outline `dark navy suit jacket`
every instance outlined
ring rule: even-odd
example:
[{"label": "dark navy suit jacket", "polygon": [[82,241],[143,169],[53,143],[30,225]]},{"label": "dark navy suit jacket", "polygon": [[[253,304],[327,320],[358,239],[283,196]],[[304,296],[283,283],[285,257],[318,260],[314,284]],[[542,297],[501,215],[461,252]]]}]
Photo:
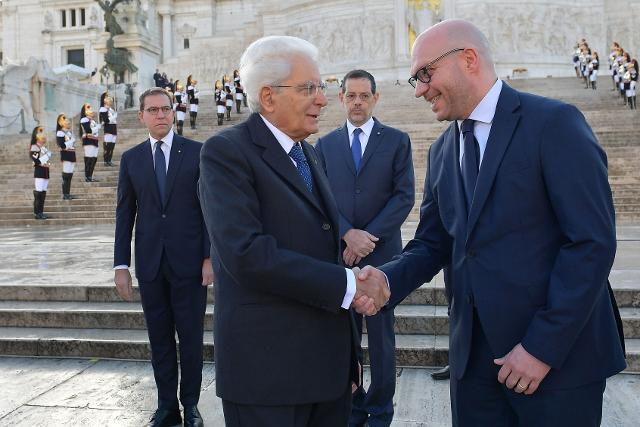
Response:
[{"label": "dark navy suit jacket", "polygon": [[212,258],[216,281],[215,292],[214,335],[217,396],[232,402],[250,405],[293,405],[335,400],[345,393],[350,380],[357,380],[357,348],[354,321],[349,311],[341,308],[346,289],[346,271],[340,264],[340,249],[338,231],[338,212],[328,183],[313,147],[303,140],[302,147],[314,178],[314,193],[310,192],[292,161],[258,114],[254,113],[243,123],[222,131],[205,142],[201,157],[200,197],[215,254]]},{"label": "dark navy suit jacket", "polygon": [[174,134],[168,168],[165,195],[165,200],[161,202],[155,175],[151,146],[148,140],[124,152],[121,159],[117,197],[115,242],[114,249],[114,265],[131,265],[131,238],[135,222],[135,272],[138,280],[145,282],[153,280],[159,271],[163,250],[173,271],[181,278],[201,277],[203,259],[209,257],[210,244],[198,198],[199,157],[202,144]]},{"label": "dark navy suit jacket", "polygon": [[453,284],[450,320],[450,362],[452,373],[459,380],[464,374],[470,349],[474,305],[494,356],[501,357],[519,343],[531,354],[553,368],[541,384],[541,389],[568,388],[604,379],[624,369],[625,364],[621,342],[614,315],[617,308],[608,291],[607,280],[616,251],[615,218],[611,192],[607,177],[606,156],[583,116],[575,107],[556,101],[518,92],[504,84],[499,99],[470,210],[467,214],[459,166],[459,133],[454,122],[430,148],[420,222],[415,237],[405,248],[401,256],[382,267],[390,280],[392,306],[398,303],[423,282],[428,281],[444,266],[450,264]]},{"label": "dark navy suit jacket", "polygon": [[401,227],[415,203],[415,187],[410,138],[406,133],[384,125],[374,118],[374,124],[357,174],[352,156],[346,123],[340,127],[319,139],[315,147],[324,164],[334,197],[338,205],[341,237],[350,229],[354,228],[364,230],[379,238],[375,250],[361,261],[361,265],[372,265],[377,266],[388,261],[402,251]]}]

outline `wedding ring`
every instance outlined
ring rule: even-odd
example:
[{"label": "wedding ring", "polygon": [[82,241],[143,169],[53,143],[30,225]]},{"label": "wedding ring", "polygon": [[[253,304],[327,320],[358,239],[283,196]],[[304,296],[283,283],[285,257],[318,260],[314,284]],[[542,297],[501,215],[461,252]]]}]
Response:
[{"label": "wedding ring", "polygon": [[524,386],[520,383],[517,384],[518,389],[523,390],[524,390],[529,386]]}]

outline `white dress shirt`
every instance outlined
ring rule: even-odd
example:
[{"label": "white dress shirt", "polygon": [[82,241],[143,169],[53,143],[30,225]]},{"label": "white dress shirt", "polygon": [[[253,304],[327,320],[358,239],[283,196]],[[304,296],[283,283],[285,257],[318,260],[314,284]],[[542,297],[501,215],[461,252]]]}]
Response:
[{"label": "white dress shirt", "polygon": [[[503,83],[499,78],[480,102],[470,114],[469,119],[475,120],[474,134],[479,145],[480,152],[479,165],[481,166],[496,109],[497,104]],[[459,159],[460,165],[462,168],[462,159],[464,152],[464,143],[462,133],[460,133],[459,143],[460,145],[460,154]],[[457,120],[458,131],[461,129],[462,120]]]},{"label": "white dress shirt", "polygon": [[[162,138],[163,144],[161,145],[161,149],[165,156],[165,163],[167,171],[169,166],[171,149],[174,135],[173,128],[171,128],[167,135]],[[156,143],[158,140],[154,138],[149,134],[149,142],[151,146],[153,163],[155,168],[155,157]]]},{"label": "white dress shirt", "polygon": [[[370,117],[369,120],[359,127],[362,131],[359,136],[359,139],[361,144],[362,152],[361,154],[364,155],[365,150],[372,131],[373,127],[375,123],[372,117]],[[356,128],[348,119],[347,121],[347,127],[349,138],[350,144],[350,148],[353,143],[353,133]]]},{"label": "white dress shirt", "polygon": [[[266,125],[272,133],[287,155],[297,142],[293,141],[290,137],[276,127],[260,114],[260,116]],[[345,268],[347,281],[347,286],[341,307],[348,310],[356,293],[356,282],[355,275],[352,270]],[[289,156],[295,166],[296,162]]]}]

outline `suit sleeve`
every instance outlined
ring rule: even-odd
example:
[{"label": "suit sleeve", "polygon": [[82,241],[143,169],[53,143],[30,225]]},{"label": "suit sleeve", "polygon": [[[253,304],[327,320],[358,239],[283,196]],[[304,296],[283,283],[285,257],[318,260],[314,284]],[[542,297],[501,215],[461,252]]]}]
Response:
[{"label": "suit sleeve", "polygon": [[[346,219],[338,208],[339,224],[339,234],[340,238],[343,238],[347,231],[355,227]],[[324,171],[327,176],[326,161],[324,155],[322,138],[320,138],[314,147],[316,152],[317,153]]]},{"label": "suit sleeve", "polygon": [[117,192],[116,221],[114,251],[114,266],[123,265],[131,266],[131,241],[137,208],[137,200],[128,171],[128,156],[125,152],[121,159]]},{"label": "suit sleeve", "polygon": [[391,261],[383,265],[380,269],[387,275],[391,291],[391,295],[388,307],[393,308],[408,296],[411,292],[432,279],[442,268],[450,263],[452,248],[452,239],[446,231],[441,221],[438,205],[430,184],[431,160],[431,148],[427,157],[429,162],[424,188],[424,198],[420,208],[420,221],[414,238],[407,244],[402,253]]},{"label": "suit sleeve", "polygon": [[415,201],[415,185],[413,165],[410,140],[408,134],[402,133],[401,142],[394,156],[393,169],[393,193],[382,210],[370,221],[365,228],[366,231],[381,239],[382,241],[386,240],[402,226],[414,205]]},{"label": "suit sleeve", "polygon": [[616,249],[615,220],[611,190],[608,182],[606,156],[581,113],[574,106],[562,105],[550,115],[550,119],[543,127],[541,138],[540,155],[543,177],[549,199],[563,234],[564,239],[550,273],[546,306],[536,312],[522,341],[523,347],[534,356],[555,368],[560,368],[588,319],[597,300],[602,293],[607,291],[607,278],[613,263]]},{"label": "suit sleeve", "polygon": [[311,257],[280,247],[275,237],[265,232],[262,225],[260,199],[262,195],[257,194],[251,164],[236,142],[222,135],[216,135],[206,142],[202,150],[200,167],[201,175],[200,196],[208,230],[222,269],[240,286],[248,287],[257,292],[269,293],[333,312],[340,311],[346,288],[346,273],[343,267]]}]

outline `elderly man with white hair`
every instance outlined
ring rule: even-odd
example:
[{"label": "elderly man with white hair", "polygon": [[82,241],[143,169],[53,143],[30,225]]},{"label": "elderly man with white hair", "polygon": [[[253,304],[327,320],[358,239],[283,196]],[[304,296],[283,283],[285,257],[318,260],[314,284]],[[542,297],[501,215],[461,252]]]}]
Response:
[{"label": "elderly man with white hair", "polygon": [[254,41],[242,55],[240,70],[253,114],[245,122],[221,132],[206,142],[201,153],[200,198],[212,243],[214,270],[216,277],[214,334],[217,396],[221,397],[227,426],[267,426],[282,427],[347,425],[351,407],[351,393],[360,378],[357,360],[358,346],[353,318],[348,309],[356,300],[361,310],[372,314],[387,302],[389,294],[387,285],[357,283],[353,272],[340,266],[340,238],[338,234],[338,210],[316,152],[304,139],[318,130],[318,116],[327,102],[316,61],[317,49],[307,41],[287,36],[271,36]]}]

